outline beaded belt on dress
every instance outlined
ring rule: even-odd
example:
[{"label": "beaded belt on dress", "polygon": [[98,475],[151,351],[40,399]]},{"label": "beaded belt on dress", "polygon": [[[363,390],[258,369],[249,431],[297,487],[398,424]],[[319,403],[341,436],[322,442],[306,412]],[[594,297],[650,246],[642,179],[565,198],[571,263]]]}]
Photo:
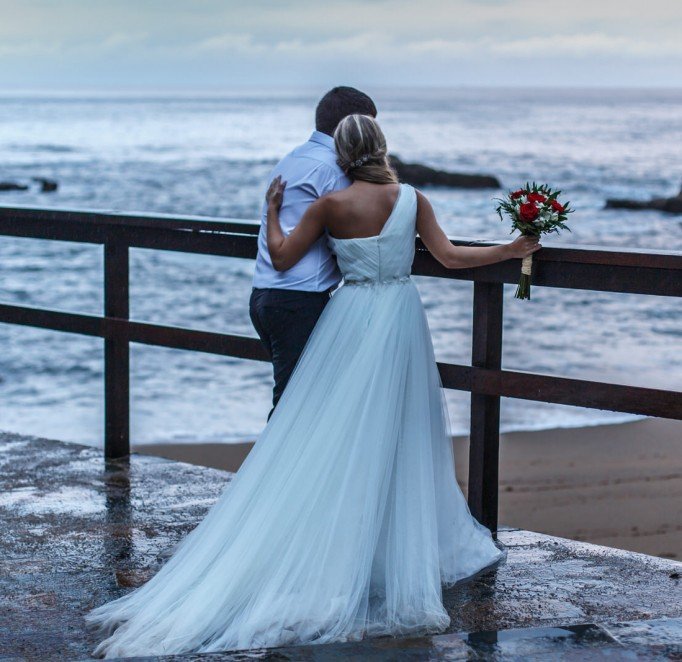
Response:
[{"label": "beaded belt on dress", "polygon": [[409,275],[405,276],[401,276],[382,280],[365,279],[355,280],[344,279],[344,285],[349,286],[354,286],[369,287],[379,285],[386,285],[407,283],[411,280]]}]

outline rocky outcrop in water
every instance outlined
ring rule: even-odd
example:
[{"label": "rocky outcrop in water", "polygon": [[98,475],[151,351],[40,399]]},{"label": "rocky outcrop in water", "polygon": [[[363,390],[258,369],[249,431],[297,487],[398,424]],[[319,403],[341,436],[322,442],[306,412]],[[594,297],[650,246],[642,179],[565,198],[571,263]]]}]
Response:
[{"label": "rocky outcrop in water", "polygon": [[20,184],[13,182],[0,182],[0,191],[23,191],[29,188],[27,185]]},{"label": "rocky outcrop in water", "polygon": [[648,201],[643,201],[628,199],[607,199],[605,207],[615,209],[646,210],[655,210],[673,214],[682,214],[682,188],[676,196],[667,198],[655,198]]},{"label": "rocky outcrop in water", "polygon": [[487,175],[455,173],[436,169],[417,163],[405,163],[398,156],[392,155],[389,158],[401,181],[416,186],[434,186],[454,188],[468,188],[472,189],[489,188],[501,188],[501,184],[496,177]]},{"label": "rocky outcrop in water", "polygon": [[58,184],[56,181],[46,178],[34,177],[33,180],[34,181],[41,185],[41,192],[55,192],[58,188]]},{"label": "rocky outcrop in water", "polygon": [[[33,177],[31,181],[36,182],[40,187],[40,192],[55,192],[58,188],[58,182],[47,178]],[[26,191],[31,187],[27,184],[12,182],[4,182],[0,181],[0,192],[8,191]]]}]

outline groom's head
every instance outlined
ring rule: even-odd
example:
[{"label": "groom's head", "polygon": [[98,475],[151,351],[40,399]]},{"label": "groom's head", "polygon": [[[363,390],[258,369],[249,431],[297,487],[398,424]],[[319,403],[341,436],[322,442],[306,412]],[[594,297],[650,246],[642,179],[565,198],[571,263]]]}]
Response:
[{"label": "groom's head", "polygon": [[326,93],[319,102],[316,109],[316,130],[331,136],[342,119],[351,114],[358,114],[376,117],[377,111],[375,104],[368,95],[352,87],[338,86]]}]

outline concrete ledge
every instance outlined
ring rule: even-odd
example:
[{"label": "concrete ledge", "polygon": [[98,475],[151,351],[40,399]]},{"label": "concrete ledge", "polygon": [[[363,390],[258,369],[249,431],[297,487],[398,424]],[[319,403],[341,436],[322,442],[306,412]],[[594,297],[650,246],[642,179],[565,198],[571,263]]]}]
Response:
[{"label": "concrete ledge", "polygon": [[[179,539],[196,525],[221,492],[232,474],[160,458],[133,455],[129,464],[123,461],[105,463],[99,450],[86,446],[0,433],[0,660],[87,660],[96,642],[84,628],[82,615],[93,607],[119,596],[148,579]],[[452,622],[447,634],[417,639],[378,639],[326,647],[306,647],[254,652],[248,659],[359,659],[502,659],[507,655],[523,657],[542,653],[560,655],[588,647],[605,653],[628,649],[641,657],[682,655],[682,592],[680,586],[682,563],[515,529],[505,529],[498,536],[509,552],[505,563],[443,593]],[[211,656],[215,660],[245,659],[243,654]]]}]

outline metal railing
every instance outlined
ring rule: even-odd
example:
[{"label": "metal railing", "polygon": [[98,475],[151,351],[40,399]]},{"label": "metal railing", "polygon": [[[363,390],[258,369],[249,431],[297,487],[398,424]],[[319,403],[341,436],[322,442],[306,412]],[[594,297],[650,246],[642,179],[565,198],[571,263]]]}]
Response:
[{"label": "metal railing", "polygon": [[[0,207],[0,235],[99,244],[104,246],[104,316],[95,316],[0,303],[0,322],[23,325],[104,338],[105,412],[105,456],[111,458],[129,455],[129,346],[130,342],[204,352],[254,360],[269,360],[257,338],[137,322],[129,319],[129,247],[252,259],[256,257],[258,225],[250,222],[152,214],[130,214],[9,207]],[[501,369],[503,314],[503,285],[519,280],[519,259],[473,269],[448,270],[441,266],[418,241],[413,271],[415,275],[470,281],[474,283],[472,365],[438,363],[443,387],[471,392],[471,409],[468,500],[472,513],[494,532],[497,528],[500,397],[509,397],[682,420],[682,392],[600,382]],[[545,248],[535,256],[533,286],[682,297],[682,253],[579,247]],[[472,241],[452,239],[453,243],[467,245]]]}]

